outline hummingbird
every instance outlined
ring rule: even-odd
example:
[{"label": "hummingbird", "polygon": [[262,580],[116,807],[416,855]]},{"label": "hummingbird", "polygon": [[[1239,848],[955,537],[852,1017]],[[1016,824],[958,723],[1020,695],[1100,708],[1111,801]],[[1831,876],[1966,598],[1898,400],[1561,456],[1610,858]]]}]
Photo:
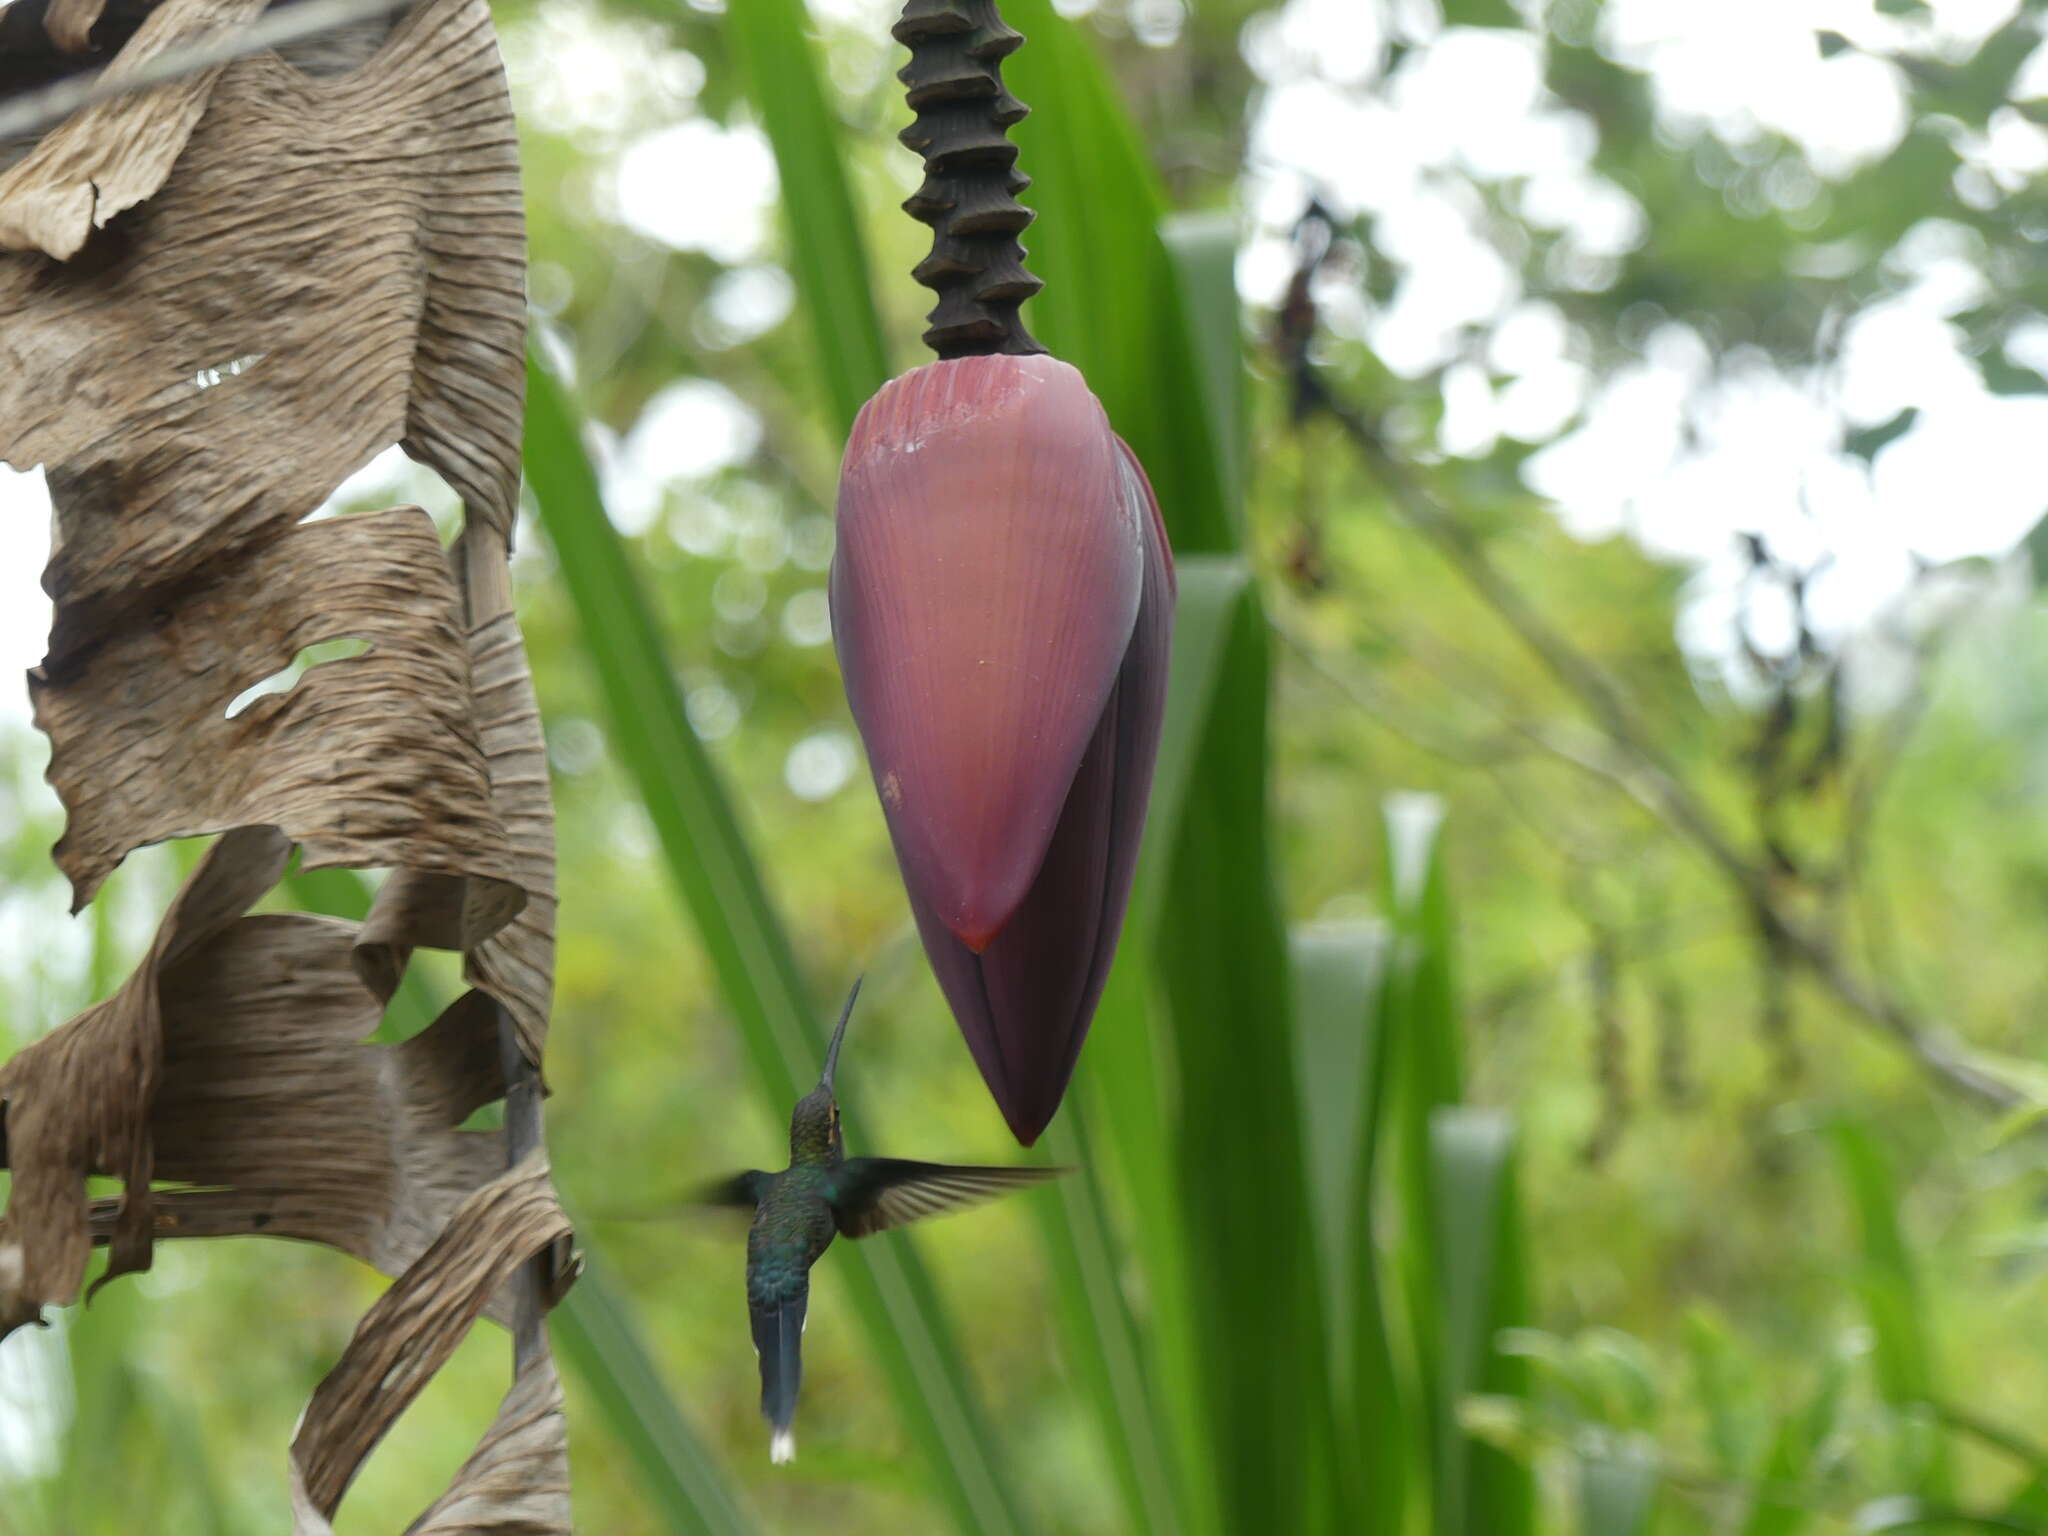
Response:
[{"label": "hummingbird", "polygon": [[711,1187],[699,1197],[706,1203],[753,1210],[747,1246],[746,1285],[753,1340],[759,1360],[762,1414],[771,1428],[771,1462],[782,1465],[794,1458],[793,1422],[801,1374],[800,1348],[809,1298],[809,1271],[838,1234],[855,1239],[995,1197],[1068,1171],[1052,1166],[967,1166],[873,1157],[846,1158],[833,1082],[839,1050],[861,986],[856,978],[831,1038],[819,1084],[796,1103],[791,1119],[789,1167],[779,1172],[747,1170]]}]

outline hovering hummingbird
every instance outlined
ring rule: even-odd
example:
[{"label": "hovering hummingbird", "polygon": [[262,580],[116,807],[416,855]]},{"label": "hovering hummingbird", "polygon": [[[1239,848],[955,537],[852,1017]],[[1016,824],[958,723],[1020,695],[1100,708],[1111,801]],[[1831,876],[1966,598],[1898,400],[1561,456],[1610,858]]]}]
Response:
[{"label": "hovering hummingbird", "polygon": [[780,1172],[749,1170],[711,1187],[700,1197],[707,1203],[753,1209],[747,1252],[747,1297],[762,1386],[761,1409],[772,1430],[771,1461],[780,1464],[794,1459],[793,1421],[801,1374],[800,1343],[806,1320],[810,1269],[838,1234],[858,1238],[988,1199],[1068,1171],[1050,1166],[960,1166],[887,1158],[846,1158],[833,1086],[837,1057],[861,984],[857,978],[830,1040],[819,1085],[797,1102],[791,1118],[789,1167]]}]

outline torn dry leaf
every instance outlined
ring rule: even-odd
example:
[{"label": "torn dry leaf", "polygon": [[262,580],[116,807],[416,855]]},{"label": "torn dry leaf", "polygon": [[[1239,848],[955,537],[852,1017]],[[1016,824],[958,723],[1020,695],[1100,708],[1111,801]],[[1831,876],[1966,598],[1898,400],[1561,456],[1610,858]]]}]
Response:
[{"label": "torn dry leaf", "polygon": [[[429,1249],[369,1310],[344,1353],[313,1395],[292,1446],[292,1480],[297,1536],[328,1536],[331,1516],[362,1461],[452,1352],[486,1305],[521,1264],[569,1236],[569,1224],[555,1199],[544,1154],[535,1153],[468,1198]],[[544,1500],[566,1491],[566,1464],[558,1452],[518,1457],[528,1493]],[[500,1423],[534,1420],[534,1396],[523,1398],[516,1386],[501,1408]],[[485,1474],[502,1464],[494,1457],[473,1458],[463,1472]],[[553,1523],[530,1527],[538,1531],[567,1530],[566,1496]],[[529,1383],[529,1394],[547,1395],[545,1384]]]},{"label": "torn dry leaf", "polygon": [[503,1095],[495,1038],[468,1012],[452,1010],[423,1033],[398,1045],[361,1044],[381,1012],[350,964],[355,925],[328,918],[262,914],[234,923],[163,976],[163,1066],[151,1120],[157,1178],[199,1186],[191,1191],[159,1191],[157,1226],[166,1235],[264,1234],[315,1240],[354,1254],[395,1276],[422,1252],[461,1201],[504,1168],[502,1136],[456,1129],[476,1108]]},{"label": "torn dry leaf", "polygon": [[[215,69],[86,108],[48,134],[23,158],[0,175],[0,248],[43,252],[65,261],[77,254],[93,231],[159,190],[202,115],[220,71]],[[150,13],[108,69],[109,78],[129,74],[155,56],[196,36],[259,16],[266,0],[167,0]],[[51,38],[68,53],[83,54],[102,7],[100,0],[52,0],[45,22]]]},{"label": "torn dry leaf", "polygon": [[[432,524],[418,509],[403,509],[294,526],[213,581],[185,588],[141,623],[122,627],[65,666],[48,666],[31,677],[36,719],[53,744],[49,777],[71,814],[55,855],[82,907],[120,860],[137,846],[249,824],[274,824],[303,846],[306,866],[387,866],[488,880],[496,890],[467,897],[484,908],[466,926],[416,926],[411,942],[458,948],[503,924],[523,899],[505,857],[505,831],[491,812],[489,777],[475,725],[458,597]],[[284,668],[305,647],[347,635],[369,643],[365,653],[312,668],[288,692],[261,697],[231,719],[226,706],[243,690]]]},{"label": "torn dry leaf", "polygon": [[110,1223],[111,1257],[107,1277],[149,1266],[152,1156],[147,1120],[164,1059],[159,974],[230,924],[274,884],[284,870],[290,845],[270,829],[250,829],[221,838],[173,901],[144,960],[116,996],[25,1048],[0,1067],[0,1101],[7,1103],[7,1150],[13,1189],[0,1222],[0,1336],[41,1316],[44,1307],[76,1301],[90,1247],[85,1179],[94,1172],[125,1179],[128,1191]]},{"label": "torn dry leaf", "polygon": [[[504,1167],[502,1136],[456,1129],[474,1110],[504,1095],[490,999],[472,992],[422,1033],[398,1045],[363,1044],[382,1010],[351,964],[357,925],[330,918],[240,914],[282,874],[291,847],[273,828],[247,828],[219,841],[168,913],[159,940],[122,993],[17,1056],[0,1071],[0,1091],[7,1099],[16,1199],[0,1222],[0,1241],[64,1264],[55,1280],[32,1270],[12,1306],[0,1296],[0,1316],[9,1328],[75,1296],[87,1242],[84,1174],[122,1174],[140,1194],[96,1203],[94,1233],[117,1244],[115,1272],[146,1266],[148,1238],[263,1234],[324,1242],[397,1276],[428,1246],[460,1202]],[[83,1105],[99,1106],[101,1120],[80,1116]],[[149,1189],[150,1179],[193,1189]]]}]

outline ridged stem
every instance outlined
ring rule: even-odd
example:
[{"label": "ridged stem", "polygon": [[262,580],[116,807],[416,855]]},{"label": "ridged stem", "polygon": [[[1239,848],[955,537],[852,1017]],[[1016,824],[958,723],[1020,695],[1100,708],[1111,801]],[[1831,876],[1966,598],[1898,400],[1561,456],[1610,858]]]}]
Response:
[{"label": "ridged stem", "polygon": [[1023,268],[1025,250],[1017,238],[1035,216],[1014,199],[1030,182],[1016,167],[1017,150],[1005,134],[1029,110],[1003,88],[1000,63],[1025,40],[1002,22],[995,0],[909,0],[892,34],[912,51],[909,63],[898,74],[916,119],[899,137],[925,160],[926,180],[903,208],[935,231],[932,252],[912,271],[915,279],[939,295],[923,339],[941,358],[993,353],[1026,354],[1046,351],[1025,329],[1017,310],[1043,283]]}]

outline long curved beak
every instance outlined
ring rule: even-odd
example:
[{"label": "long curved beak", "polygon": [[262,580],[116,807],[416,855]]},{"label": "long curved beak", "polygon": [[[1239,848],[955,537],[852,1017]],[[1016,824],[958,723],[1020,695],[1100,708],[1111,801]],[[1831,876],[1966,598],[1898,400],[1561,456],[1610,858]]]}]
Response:
[{"label": "long curved beak", "polygon": [[837,1059],[845,1031],[859,993],[863,977],[857,976],[845,1003],[827,1050],[821,1081],[828,1090],[832,1088]]}]

